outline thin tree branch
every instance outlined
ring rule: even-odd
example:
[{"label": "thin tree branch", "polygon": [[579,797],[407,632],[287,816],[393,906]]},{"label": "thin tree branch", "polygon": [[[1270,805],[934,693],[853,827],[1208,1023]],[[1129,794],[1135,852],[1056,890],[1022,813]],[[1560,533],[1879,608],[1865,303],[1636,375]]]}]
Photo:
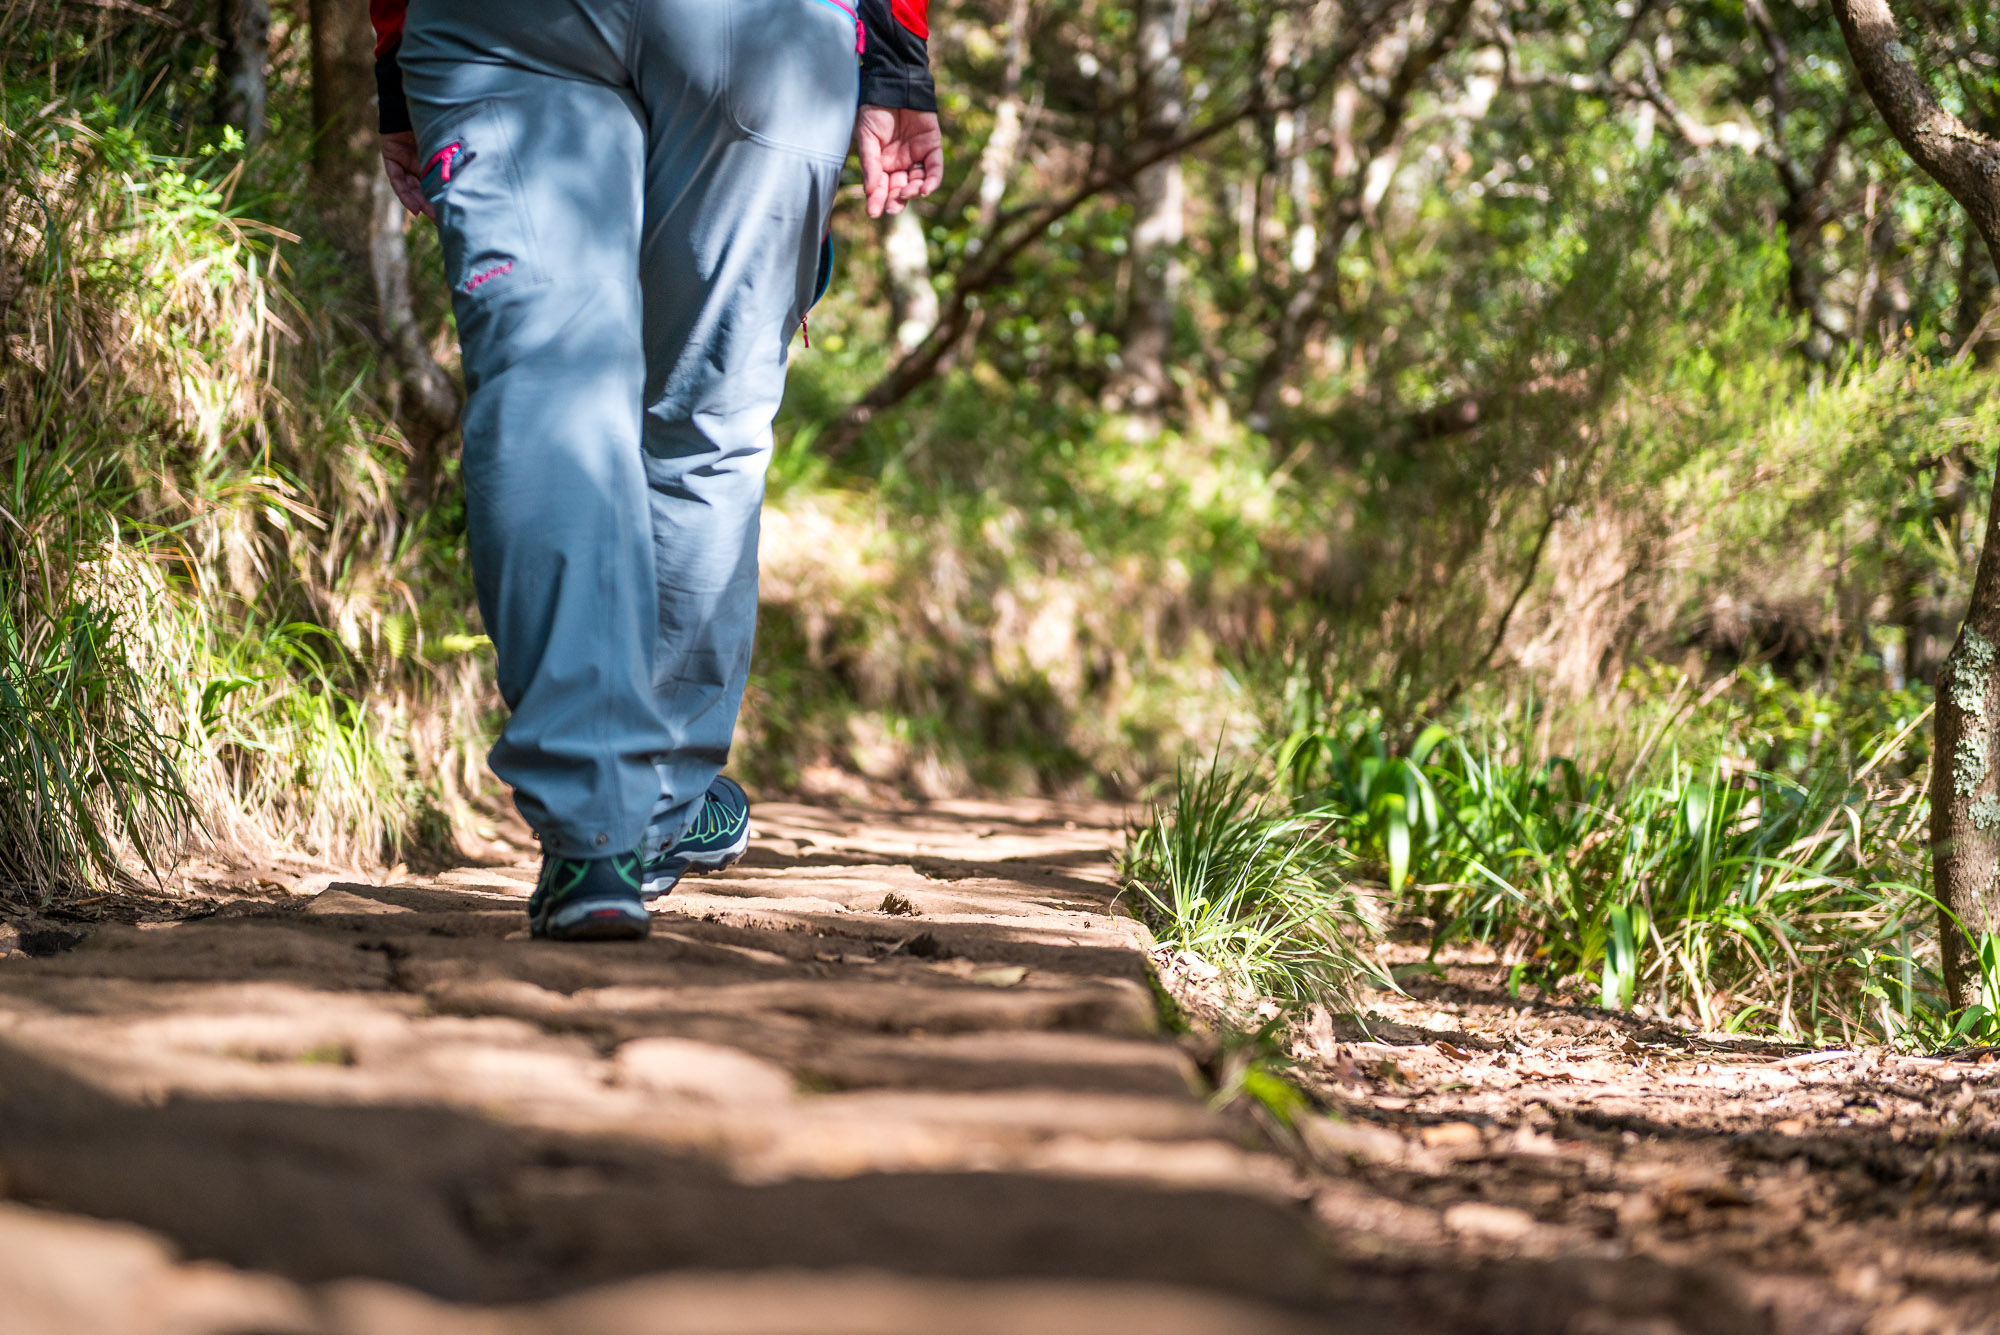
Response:
[{"label": "thin tree branch", "polygon": [[1891,130],[1915,162],[1967,210],[1996,261],[2000,265],[2000,143],[1965,124],[1940,104],[1915,66],[1913,52],[1901,39],[1887,0],[1832,0],[1832,6],[1859,78]]}]

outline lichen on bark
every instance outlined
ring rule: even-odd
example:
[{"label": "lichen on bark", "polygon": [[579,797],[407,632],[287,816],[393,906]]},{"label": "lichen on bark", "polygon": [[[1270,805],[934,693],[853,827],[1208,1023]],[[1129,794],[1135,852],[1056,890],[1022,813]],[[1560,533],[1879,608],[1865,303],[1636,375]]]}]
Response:
[{"label": "lichen on bark", "polygon": [[[1991,725],[1988,704],[1996,658],[1995,646],[1969,625],[1963,627],[1947,665],[1951,702],[1964,714],[1965,726],[1952,758],[1953,790],[1962,797],[1971,797],[1987,776]],[[1994,811],[1995,825],[1978,824],[1981,829],[2000,828],[2000,810]]]}]

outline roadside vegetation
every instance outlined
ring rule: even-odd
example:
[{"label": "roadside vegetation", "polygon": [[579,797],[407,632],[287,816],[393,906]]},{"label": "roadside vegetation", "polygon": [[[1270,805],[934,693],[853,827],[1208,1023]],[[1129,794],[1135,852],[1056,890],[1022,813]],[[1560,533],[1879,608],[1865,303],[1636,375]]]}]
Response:
[{"label": "roadside vegetation", "polygon": [[[1692,719],[1691,682],[1639,671],[1607,696],[1626,723],[1613,728],[1550,704],[1460,710],[1456,726],[1431,724],[1399,754],[1365,704],[1337,708],[1335,725],[1298,728],[1263,756],[1215,763],[1154,811],[1135,837],[1127,865],[1144,916],[1165,946],[1206,959],[1233,983],[1247,1016],[1262,997],[1354,1010],[1353,985],[1389,972],[1368,947],[1388,927],[1416,959],[1397,970],[1406,977],[1454,946],[1490,956],[1507,989],[1644,1013],[1704,1031],[1772,1035],[1795,1041],[1927,1048],[2000,1036],[1985,1002],[1955,1013],[1945,1001],[1935,948],[1936,905],[1928,890],[1921,728],[1929,713],[1910,691],[1868,701],[1823,697],[1752,682],[1708,700]],[[1341,941],[1341,950],[1274,957],[1260,946],[1258,915],[1213,922],[1224,900],[1148,851],[1189,842],[1220,851],[1272,828],[1312,831],[1312,846],[1287,853],[1326,871],[1318,930]],[[1974,943],[1987,970],[1984,997],[1999,996],[1993,937]]]}]

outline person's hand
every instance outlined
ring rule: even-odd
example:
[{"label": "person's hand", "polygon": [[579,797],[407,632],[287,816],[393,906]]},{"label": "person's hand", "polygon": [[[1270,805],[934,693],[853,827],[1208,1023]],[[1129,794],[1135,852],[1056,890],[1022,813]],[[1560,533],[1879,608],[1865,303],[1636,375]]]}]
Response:
[{"label": "person's hand", "polygon": [[434,210],[422,191],[420,181],[419,151],[414,131],[395,132],[380,135],[380,145],[386,174],[396,196],[410,213],[435,219]]},{"label": "person's hand", "polygon": [[908,202],[936,190],[942,181],[943,161],[941,127],[937,113],[863,105],[856,119],[855,140],[862,171],[864,196],[870,218],[900,213]]}]

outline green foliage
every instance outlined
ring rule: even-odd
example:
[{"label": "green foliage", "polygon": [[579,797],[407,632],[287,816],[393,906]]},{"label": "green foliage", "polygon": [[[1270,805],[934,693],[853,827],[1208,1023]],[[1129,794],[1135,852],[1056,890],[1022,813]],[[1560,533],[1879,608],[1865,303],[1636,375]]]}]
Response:
[{"label": "green foliage", "polygon": [[[0,269],[8,278],[0,383],[0,434],[12,456],[0,517],[0,896],[37,900],[126,878],[164,879],[195,836],[219,857],[267,856],[272,844],[340,862],[374,862],[439,829],[431,812],[465,813],[462,757],[481,748],[491,686],[480,671],[466,672],[447,647],[469,629],[470,585],[455,554],[454,505],[414,519],[401,513],[402,444],[369,396],[371,356],[341,332],[349,314],[335,289],[300,292],[295,274],[319,269],[310,231],[300,139],[266,153],[252,174],[227,143],[205,145],[188,133],[189,91],[199,84],[178,62],[202,54],[167,31],[132,22],[91,44],[64,14],[31,40],[5,43],[0,175]],[[34,5],[0,17],[0,36],[22,37]],[[279,93],[273,114],[286,116],[298,94]]]},{"label": "green foliage", "polygon": [[[1963,1008],[1952,1010],[1944,998],[1941,980],[1927,958],[1932,952],[1917,950],[1907,934],[1890,949],[1865,949],[1857,954],[1864,979],[1861,992],[1873,1009],[1877,1032],[1901,1046],[1927,1052],[1948,1050],[1971,1044],[2000,1045],[2000,934],[1985,931],[1975,939],[1953,913],[1939,914],[1965,935],[1976,972],[1972,990],[1974,1000]],[[1919,891],[1918,897],[1936,908],[1936,901]]]},{"label": "green foliage", "polygon": [[128,663],[116,620],[106,609],[72,600],[55,616],[32,611],[28,620],[0,607],[0,869],[0,896],[45,905],[57,892],[114,878],[124,872],[128,854],[155,877],[172,867],[196,814],[183,782],[174,743],[157,731],[145,698],[143,679]]},{"label": "green foliage", "polygon": [[1265,998],[1350,1010],[1356,981],[1373,973],[1364,947],[1373,930],[1363,904],[1340,872],[1345,857],[1325,836],[1317,813],[1267,810],[1261,795],[1266,779],[1255,769],[1233,767],[1218,760],[1199,770],[1182,774],[1169,803],[1155,807],[1129,840],[1121,871],[1135,898],[1134,907],[1164,947],[1193,954],[1217,968],[1227,1003],[1249,1010]]},{"label": "green foliage", "polygon": [[[1927,810],[1908,742],[1924,715],[1905,694],[1837,702],[1764,682],[1690,719],[1672,710],[1643,732],[1601,739],[1595,760],[1550,753],[1537,736],[1554,722],[1548,710],[1467,720],[1454,732],[1433,725],[1399,756],[1370,712],[1334,702],[1322,727],[1294,732],[1279,752],[1295,799],[1321,813],[1333,843],[1356,859],[1356,872],[1385,874],[1397,913],[1429,921],[1437,944],[1459,939],[1492,943],[1517,962],[1516,979],[1584,980],[1608,1007],[1643,1002],[1711,1029],[1759,1028],[1794,1035],[1848,1034],[1875,1024],[1860,1003],[1877,953],[1921,930],[1928,908],[1919,838]],[[1639,674],[1629,682],[1620,710],[1642,718],[1656,674]],[[1857,752],[1848,745],[1857,721],[1887,703],[1884,725]],[[1788,772],[1759,769],[1744,754],[1754,747]]]},{"label": "green foliage", "polygon": [[1386,864],[1391,894],[1401,893],[1408,878],[1415,841],[1435,838],[1443,827],[1438,795],[1425,761],[1449,733],[1435,724],[1422,732],[1405,755],[1391,754],[1387,738],[1378,730],[1345,729],[1339,736],[1312,729],[1294,732],[1279,749],[1278,766],[1297,795],[1311,794],[1326,810],[1340,813],[1347,844]]},{"label": "green foliage", "polygon": [[[16,449],[0,495],[0,898],[44,904],[60,892],[101,884],[136,870],[158,877],[173,866],[197,819],[197,807],[183,776],[180,747],[156,723],[148,675],[128,632],[128,617],[147,610],[126,579],[137,554],[123,546],[113,515],[130,497],[130,487],[104,443],[69,420],[61,366],[47,374],[13,379],[8,417],[35,442]],[[57,279],[65,257],[47,253],[42,276]],[[56,321],[72,318],[74,308],[58,299],[49,313]]]},{"label": "green foliage", "polygon": [[[772,470],[763,629],[738,762],[767,787],[802,787],[835,769],[902,792],[1142,790],[1194,742],[1266,723],[1279,773],[1267,811],[1245,770],[1193,772],[1134,847],[1162,934],[1232,962],[1234,989],[1332,997],[1354,967],[1357,875],[1445,935],[1495,941],[1541,978],[1586,977],[1599,999],[1804,1032],[1853,1024],[1866,960],[1915,959],[1891,1009],[1922,1014],[1926,941],[1910,924],[1924,728],[1911,724],[1962,606],[1984,521],[2000,396],[1970,337],[1993,281],[1958,212],[1857,108],[1834,30],[1797,6],[1772,10],[1788,66],[1742,7],[1620,9],[1597,0],[1485,9],[1390,104],[1388,67],[1435,35],[1436,7],[1398,9],[1348,77],[1315,87],[1349,31],[1247,3],[1214,6],[1180,51],[1188,126],[1214,130],[1183,156],[1186,238],[1142,261],[1180,274],[1167,402],[1156,415],[1116,408],[1138,270],[1132,194],[1093,186],[1153,134],[1135,100],[1133,10],[1065,2],[1035,8],[1018,89],[1007,85],[1006,5],[967,4],[937,48],[953,143],[945,194],[923,207],[932,284],[947,301],[1053,201],[1077,201],[971,295],[969,334],[910,395],[833,452],[843,412],[897,366],[874,227],[841,211],[843,276],[799,352]],[[213,46],[146,10],[26,2],[0,16],[0,272],[6,278],[0,424],[20,485],[0,523],[11,802],[0,829],[35,854],[34,895],[170,857],[199,816],[221,843],[372,861],[467,828],[498,703],[464,565],[458,486],[414,487],[366,302],[314,216],[305,14],[277,13],[269,135],[254,154],[206,123]],[[1975,121],[1993,112],[1989,14],[1967,6],[1925,55]],[[409,232],[421,326],[440,351],[451,343],[431,231]],[[1027,136],[1016,156],[984,154],[1008,96]],[[1706,143],[1629,91],[1656,76]]]},{"label": "green foliage", "polygon": [[1250,1104],[1269,1116],[1280,1134],[1295,1133],[1299,1119],[1315,1110],[1312,1099],[1290,1074],[1295,1065],[1281,1043],[1281,1031],[1288,1018],[1281,1014],[1248,1031],[1225,1025],[1212,1035],[1218,1047],[1213,1061],[1215,1089],[1210,1104],[1219,1109],[1240,1103]]}]

